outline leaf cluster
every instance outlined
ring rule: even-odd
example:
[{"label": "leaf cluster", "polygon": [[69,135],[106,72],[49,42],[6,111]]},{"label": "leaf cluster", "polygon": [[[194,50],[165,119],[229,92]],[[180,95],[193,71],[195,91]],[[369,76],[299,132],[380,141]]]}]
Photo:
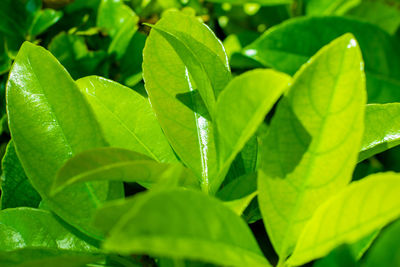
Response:
[{"label": "leaf cluster", "polygon": [[185,0],[89,0],[1,0],[0,5],[0,86],[2,93],[0,150],[2,155],[0,230],[0,266],[279,266],[399,266],[400,208],[400,176],[399,172],[400,116],[400,3],[393,0],[354,0],[350,1],[300,0]]}]

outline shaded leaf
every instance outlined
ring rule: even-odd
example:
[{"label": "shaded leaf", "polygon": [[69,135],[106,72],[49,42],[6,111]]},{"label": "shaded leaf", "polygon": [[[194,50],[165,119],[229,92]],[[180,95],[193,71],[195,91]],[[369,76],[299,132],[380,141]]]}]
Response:
[{"label": "shaded leaf", "polygon": [[6,153],[2,161],[1,191],[1,209],[13,208],[18,207],[38,207],[41,197],[32,186],[29,181],[25,174],[25,172],[16,154],[13,142],[11,139],[7,147]]},{"label": "shaded leaf", "polygon": [[358,42],[363,53],[363,58],[365,62],[365,70],[367,81],[368,103],[381,103],[396,102],[400,101],[400,54],[398,48],[398,41],[379,28],[373,25],[352,19],[341,17],[328,17],[312,17],[293,19],[279,25],[268,30],[258,39],[253,43],[245,48],[244,53],[248,56],[260,62],[266,66],[291,74],[295,73],[300,67],[304,63],[323,46],[327,44],[334,39],[346,33],[353,33]]},{"label": "shaded leaf", "polygon": [[366,256],[364,264],[369,267],[378,266],[396,266],[400,265],[400,257],[399,259],[400,251],[400,246],[399,248],[398,243],[400,236],[400,220],[398,220],[390,225],[385,229],[382,232],[374,243]]}]

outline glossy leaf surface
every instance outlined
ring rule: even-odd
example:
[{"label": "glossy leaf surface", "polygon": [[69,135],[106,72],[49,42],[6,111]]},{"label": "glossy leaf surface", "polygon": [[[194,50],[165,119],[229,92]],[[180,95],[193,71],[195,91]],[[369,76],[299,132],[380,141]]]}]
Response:
[{"label": "glossy leaf surface", "polygon": [[269,128],[268,134],[263,137],[260,148],[261,152],[261,168],[258,179],[258,199],[268,234],[279,256],[283,259],[291,252],[303,227],[320,204],[349,183],[354,168],[361,143],[364,125],[365,95],[365,84],[361,54],[353,35],[346,34],[323,48],[295,75],[293,83],[288,93],[278,106],[276,113]]},{"label": "glossy leaf surface", "polygon": [[79,239],[69,231],[61,224],[57,220],[51,213],[47,211],[30,208],[21,207],[21,208],[8,209],[0,212],[1,230],[0,230],[2,237],[0,247],[2,251],[11,251],[16,249],[28,247],[31,248],[38,248],[42,247],[91,252],[98,252],[98,249]]},{"label": "glossy leaf surface", "polygon": [[400,104],[396,103],[391,103],[389,104],[373,104],[367,105],[365,119],[365,130],[361,150],[359,157],[359,162],[374,155],[389,149],[400,144],[400,123],[398,123],[400,116]]},{"label": "glossy leaf surface", "polygon": [[105,249],[123,254],[138,253],[147,253],[154,255],[176,258],[183,258],[233,266],[269,266],[258,247],[256,242],[245,222],[220,202],[200,192],[187,190],[171,190],[146,194],[137,197],[137,201],[113,228],[104,244]]},{"label": "glossy leaf surface", "polygon": [[146,155],[160,162],[177,162],[176,158],[166,138],[161,129],[156,117],[148,100],[141,95],[129,88],[107,79],[95,76],[90,76],[78,80],[77,83],[82,92],[90,104],[104,133],[105,138],[111,146],[129,149]]},{"label": "glossy leaf surface", "polygon": [[16,250],[4,252],[0,252],[0,262],[1,266],[6,267],[41,267],[46,266],[69,267],[79,267],[86,266],[86,264],[94,263],[104,258],[103,256],[99,256],[91,254],[74,251],[64,250],[49,248],[25,248]]},{"label": "glossy leaf surface", "polygon": [[365,69],[367,80],[368,103],[384,103],[400,101],[400,54],[398,48],[398,41],[391,37],[385,32],[374,25],[343,17],[311,17],[290,20],[268,30],[256,41],[245,48],[244,53],[250,57],[260,62],[265,65],[290,74],[294,73],[299,69],[301,65],[307,62],[311,56],[317,52],[322,46],[327,44],[334,39],[346,33],[352,33],[357,40],[363,53],[363,58],[365,62]]},{"label": "glossy leaf surface", "polygon": [[[160,32],[152,29],[147,40],[144,51],[143,74],[147,93],[163,130],[172,146],[182,161],[196,173],[202,180],[202,186],[207,192],[213,183],[212,179],[217,170],[213,128],[210,120],[210,116],[200,95],[199,90],[191,77],[188,68],[180,56]],[[209,51],[211,55],[219,59],[228,68],[227,57],[221,44],[209,28],[192,17],[175,11],[171,11],[164,14],[163,18],[155,25],[160,29],[170,29],[181,34],[202,45],[204,51]]]},{"label": "glossy leaf surface", "polygon": [[92,213],[104,200],[121,196],[121,185],[116,184],[109,186],[108,182],[82,184],[72,187],[53,197],[49,194],[57,171],[66,161],[75,154],[88,149],[105,145],[100,129],[87,103],[72,79],[61,65],[54,58],[50,53],[41,48],[29,43],[24,43],[16,59],[11,72],[7,88],[7,107],[9,118],[10,131],[13,139],[17,154],[28,177],[33,186],[54,212],[68,222],[83,231],[92,235],[96,235],[88,225]]},{"label": "glossy leaf surface", "polygon": [[59,191],[68,186],[78,183],[93,181],[114,181],[137,182],[146,186],[150,186],[158,183],[167,182],[174,182],[170,179],[176,179],[176,184],[196,188],[198,184],[197,178],[187,169],[178,163],[172,164],[166,164],[157,162],[146,156],[132,151],[122,149],[110,148],[99,148],[101,149],[88,150],[79,154],[67,161],[64,165],[58,172],[53,185],[53,190]]},{"label": "glossy leaf surface", "polygon": [[400,201],[398,194],[400,191],[400,175],[393,173],[383,173],[370,176],[359,181],[355,182],[320,206],[304,229],[300,237],[292,256],[288,259],[288,264],[297,265],[305,263],[313,259],[323,256],[335,247],[343,243],[350,243],[358,240],[375,230],[379,229],[400,216]]}]

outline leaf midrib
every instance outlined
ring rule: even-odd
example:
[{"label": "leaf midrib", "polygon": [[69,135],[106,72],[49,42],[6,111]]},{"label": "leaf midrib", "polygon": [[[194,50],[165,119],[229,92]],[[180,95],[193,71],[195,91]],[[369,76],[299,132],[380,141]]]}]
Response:
[{"label": "leaf midrib", "polygon": [[[29,54],[28,53],[26,57],[27,59],[29,67],[30,65],[31,72],[35,77],[41,89],[40,90],[43,94],[43,98],[46,102],[51,112],[52,116],[54,120],[59,126],[59,131],[63,140],[66,145],[66,147],[69,151],[70,155],[74,155],[75,154],[71,145],[65,134],[64,130],[57,117],[53,107],[45,92],[44,87],[41,82],[35,70],[32,65]],[[85,183],[84,189],[85,188],[96,207],[99,207],[101,203],[97,196],[95,195],[93,186],[89,183]],[[48,192],[46,192],[46,195],[48,195]]]},{"label": "leaf midrib", "polygon": [[[65,187],[69,185],[74,184],[81,180],[82,178],[106,171],[112,170],[117,168],[122,167],[133,165],[145,165],[148,163],[156,163],[155,161],[147,160],[129,160],[131,161],[127,161],[114,163],[103,165],[100,167],[71,176],[68,180],[63,180],[63,182],[58,184],[57,186],[61,187]],[[167,165],[163,165],[167,168],[169,166]],[[121,178],[122,181],[125,178]]]},{"label": "leaf midrib", "polygon": [[[304,175],[305,179],[301,186],[300,191],[296,198],[295,205],[291,214],[288,225],[287,229],[290,230],[285,233],[282,247],[279,253],[279,258],[286,259],[288,252],[286,252],[288,244],[287,245],[288,239],[288,234],[292,229],[295,222],[295,215],[297,215],[301,206],[303,203],[304,196],[306,192],[306,188],[309,182],[310,178],[310,174],[313,168],[316,157],[312,156],[309,161],[307,165],[307,169]],[[321,121],[321,124],[319,134],[316,139],[315,143],[318,148],[323,135],[322,133],[326,127],[327,123],[327,118],[329,117],[330,111],[335,98],[331,97],[334,96],[337,90],[338,80],[340,79],[335,79],[334,88],[335,88],[332,92],[329,102],[327,106],[327,110],[326,114]],[[346,53],[343,53],[339,69],[341,70],[339,76],[343,75],[342,69],[344,62],[344,58]]]},{"label": "leaf midrib", "polygon": [[[146,144],[142,142],[135,132],[134,132],[130,129],[128,127],[122,119],[116,114],[106,105],[95,96],[92,95],[88,93],[96,102],[98,104],[104,108],[104,110],[106,110],[125,130],[132,135],[135,140],[149,153],[149,155],[158,161],[161,161],[161,159],[153,153],[153,152]],[[91,82],[93,81],[89,81],[92,87],[95,88],[97,87]]]}]

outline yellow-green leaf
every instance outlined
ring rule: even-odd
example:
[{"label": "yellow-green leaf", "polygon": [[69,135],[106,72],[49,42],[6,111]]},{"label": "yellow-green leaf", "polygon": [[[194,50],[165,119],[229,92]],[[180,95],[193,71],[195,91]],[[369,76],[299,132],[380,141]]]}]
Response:
[{"label": "yellow-green leaf", "polygon": [[278,106],[276,113],[269,128],[268,134],[263,137],[260,147],[261,153],[261,170],[259,170],[258,185],[259,194],[258,198],[265,225],[274,247],[282,261],[290,254],[304,226],[319,205],[350,182],[352,173],[356,163],[364,127],[364,114],[366,98],[363,63],[357,42],[351,34],[346,34],[323,48],[295,75],[293,83],[288,93]]},{"label": "yellow-green leaf", "polygon": [[119,201],[121,207],[129,208],[110,232],[103,245],[103,249],[125,255],[129,255],[134,253],[182,259],[198,260],[221,265],[234,266],[270,266],[268,262],[264,257],[250,230],[244,221],[221,202],[199,191],[176,189],[164,191],[155,191],[136,196],[131,206],[125,206]]},{"label": "yellow-green leaf", "polygon": [[160,162],[176,162],[177,160],[160,126],[148,100],[137,92],[116,82],[97,76],[90,76],[78,80],[77,84],[91,106],[104,133],[105,138],[111,146],[132,150],[146,155]]},{"label": "yellow-green leaf", "polygon": [[287,88],[292,79],[288,75],[271,70],[264,70],[260,69],[247,72],[233,79],[219,96],[216,107],[215,122],[217,151],[221,178],[225,175],[229,167],[236,156],[254,134],[268,112]]},{"label": "yellow-green leaf", "polygon": [[327,254],[333,249],[343,243],[352,243],[360,239],[396,219],[400,216],[400,175],[395,173],[382,173],[372,175],[349,185],[346,189],[340,192],[320,206],[303,230],[292,256],[288,259],[288,264],[293,265],[300,265],[316,258],[322,257]]}]

